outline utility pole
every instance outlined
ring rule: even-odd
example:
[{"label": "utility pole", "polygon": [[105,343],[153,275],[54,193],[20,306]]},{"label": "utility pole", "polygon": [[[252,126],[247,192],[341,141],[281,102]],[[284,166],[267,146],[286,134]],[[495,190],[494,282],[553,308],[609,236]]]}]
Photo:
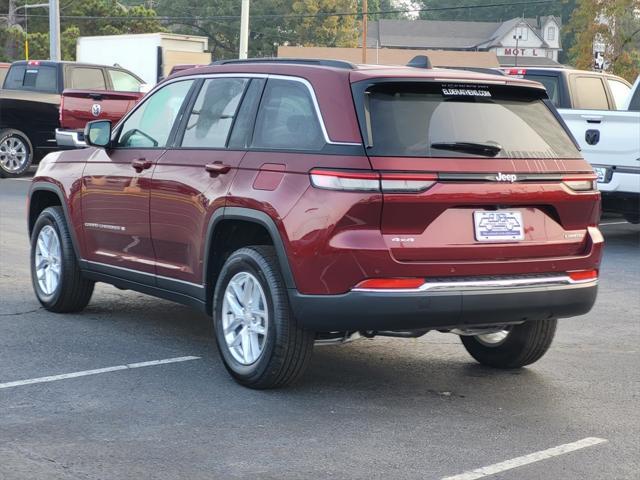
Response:
[{"label": "utility pole", "polygon": [[60,23],[59,0],[49,0],[49,24],[50,46],[50,59],[56,61],[61,60],[60,33]]},{"label": "utility pole", "polygon": [[239,59],[246,59],[248,56],[248,48],[249,26],[249,20],[250,0],[242,0],[241,13],[240,36]]},{"label": "utility pole", "polygon": [[17,24],[16,16],[16,12],[17,8],[16,4],[16,0],[9,0],[8,11],[7,20],[9,28]]},{"label": "utility pole", "polygon": [[367,13],[368,7],[367,0],[362,0],[362,14],[363,12],[362,19],[362,63],[365,64],[367,63],[367,26],[368,28],[367,21],[368,23]]}]

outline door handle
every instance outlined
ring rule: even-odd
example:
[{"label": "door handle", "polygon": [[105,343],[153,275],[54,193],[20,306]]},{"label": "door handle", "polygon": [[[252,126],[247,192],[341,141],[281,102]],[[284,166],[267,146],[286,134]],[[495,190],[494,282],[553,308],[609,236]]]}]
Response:
[{"label": "door handle", "polygon": [[231,169],[230,165],[226,165],[221,162],[213,162],[215,163],[205,165],[205,171],[209,172],[210,176],[216,176],[220,174],[224,174],[228,173]]},{"label": "door handle", "polygon": [[149,169],[152,165],[152,161],[148,160],[144,158],[138,158],[140,159],[135,159],[131,162],[132,166],[136,171],[136,172],[140,173],[144,170]]}]

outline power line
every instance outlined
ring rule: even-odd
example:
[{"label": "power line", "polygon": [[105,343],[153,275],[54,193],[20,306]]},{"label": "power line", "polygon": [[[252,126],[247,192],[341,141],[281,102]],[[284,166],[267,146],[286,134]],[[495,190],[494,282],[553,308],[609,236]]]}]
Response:
[{"label": "power line", "polygon": [[[195,16],[161,16],[157,15],[141,16],[96,16],[60,15],[60,19],[73,20],[118,20],[122,21],[133,20],[156,20],[161,21],[184,20],[240,20],[240,15]],[[424,8],[369,11],[365,12],[368,15],[382,15],[402,13],[414,13],[457,10],[462,9],[473,9],[497,7],[525,5],[532,5],[553,3],[557,0],[531,0],[533,1],[515,2],[508,2],[478,5],[451,6],[449,7],[432,7]],[[314,18],[362,16],[364,12],[322,12],[314,14],[256,14],[251,16],[252,19],[291,19]],[[36,14],[30,14],[29,17],[34,18],[48,18],[48,15]],[[8,14],[0,14],[0,17],[8,17]]]}]

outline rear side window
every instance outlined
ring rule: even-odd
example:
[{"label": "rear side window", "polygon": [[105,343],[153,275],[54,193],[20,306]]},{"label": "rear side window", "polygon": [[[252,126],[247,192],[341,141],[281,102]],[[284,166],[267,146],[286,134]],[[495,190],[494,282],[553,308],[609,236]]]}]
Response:
[{"label": "rear side window", "polygon": [[5,81],[4,88],[15,90],[27,90],[51,93],[57,93],[57,68],[53,66],[16,65],[11,67]]},{"label": "rear side window", "polygon": [[131,75],[125,72],[117,70],[111,70],[107,70],[113,86],[114,91],[129,92],[139,92],[140,88],[141,82]]},{"label": "rear side window", "polygon": [[76,67],[71,69],[70,74],[70,79],[69,84],[70,88],[75,89],[100,90],[106,90],[106,85],[104,76],[102,70],[97,68],[92,68]]},{"label": "rear side window", "polygon": [[608,110],[609,108],[605,88],[601,78],[595,77],[582,76],[575,78],[574,89],[575,90],[574,97],[574,108],[579,109],[595,109]]},{"label": "rear side window", "polygon": [[240,78],[221,78],[206,80],[203,85],[189,116],[182,142],[182,147],[209,148],[225,148],[229,134],[235,118],[242,95],[248,80]]},{"label": "rear side window", "polygon": [[291,80],[271,79],[267,82],[257,116],[252,145],[253,148],[297,150],[320,150],[325,144],[319,121],[310,92],[306,85],[300,82]]},{"label": "rear side window", "polygon": [[[549,108],[543,103],[542,92],[536,89],[492,85],[479,86],[408,82],[376,84],[363,92],[359,114],[370,154],[374,156],[430,157],[564,158],[579,158],[579,153],[572,141]],[[354,96],[358,99],[358,91],[354,88]]]},{"label": "rear side window", "polygon": [[558,107],[560,103],[560,84],[558,76],[545,75],[537,74],[528,74],[528,73],[523,76],[528,80],[536,81],[542,83],[546,90],[549,98],[554,105],[554,106]]},{"label": "rear side window", "polygon": [[616,109],[622,109],[625,104],[631,89],[624,83],[614,79],[607,79],[608,84],[613,95]]}]

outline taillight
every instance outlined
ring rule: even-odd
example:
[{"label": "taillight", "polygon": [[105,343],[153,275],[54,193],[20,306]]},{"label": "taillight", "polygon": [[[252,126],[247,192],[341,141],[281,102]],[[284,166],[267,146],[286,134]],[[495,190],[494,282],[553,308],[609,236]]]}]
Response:
[{"label": "taillight", "polygon": [[379,175],[374,172],[360,172],[344,170],[331,170],[313,169],[310,173],[311,182],[314,187],[319,188],[333,190],[360,191],[380,191],[380,186]]},{"label": "taillight", "polygon": [[507,75],[525,75],[527,70],[526,69],[522,69],[512,68],[511,69],[507,69],[505,70]]},{"label": "taillight", "polygon": [[26,63],[30,66],[38,66],[40,65],[40,61],[36,60],[30,60]]},{"label": "taillight", "polygon": [[382,173],[381,176],[381,184],[383,192],[421,192],[426,190],[435,184],[438,178],[436,174]]},{"label": "taillight", "polygon": [[311,182],[314,187],[333,190],[354,191],[373,191],[389,193],[415,193],[425,191],[435,184],[438,178],[436,174],[380,172],[341,170],[312,169],[310,173]]},{"label": "taillight", "polygon": [[566,186],[572,190],[577,191],[592,191],[597,190],[597,176],[593,174],[586,174],[582,175],[567,177],[563,177],[563,182]]},{"label": "taillight", "polygon": [[63,119],[64,101],[64,95],[62,95],[61,98],[61,102],[59,108],[59,122],[61,128],[63,124]]},{"label": "taillight", "polygon": [[425,283],[425,280],[421,278],[374,278],[365,280],[356,285],[355,289],[371,289],[376,290],[380,289],[384,290],[407,289],[417,289]]},{"label": "taillight", "polygon": [[575,282],[583,282],[598,279],[598,270],[593,269],[591,270],[583,270],[573,271],[567,272],[568,276]]}]

